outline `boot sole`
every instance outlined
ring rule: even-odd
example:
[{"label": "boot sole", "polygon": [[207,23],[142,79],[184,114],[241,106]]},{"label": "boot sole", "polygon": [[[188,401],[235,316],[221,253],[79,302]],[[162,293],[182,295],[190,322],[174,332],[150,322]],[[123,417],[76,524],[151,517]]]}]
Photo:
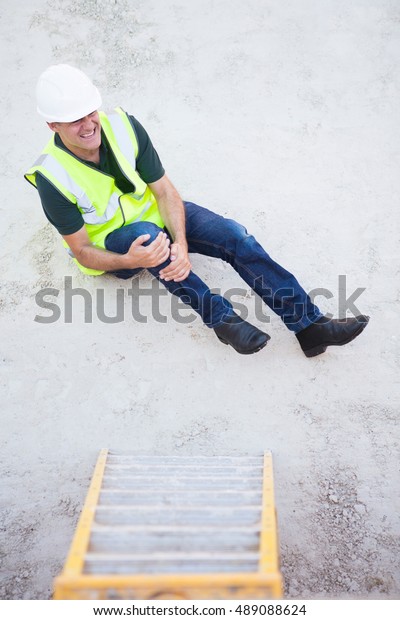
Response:
[{"label": "boot sole", "polygon": [[360,335],[367,325],[368,321],[360,324],[360,328],[349,338],[339,343],[335,342],[329,342],[319,345],[308,350],[307,351],[303,350],[304,354],[309,358],[319,355],[325,352],[328,346],[342,346],[347,344],[353,340]]},{"label": "boot sole", "polygon": [[[270,335],[265,335],[267,336],[265,342],[260,345],[256,348],[252,350],[246,351],[239,351],[233,347],[232,348],[237,352],[240,354],[245,355],[253,354],[263,349],[267,344],[270,339]],[[221,341],[220,342],[226,345],[229,345],[230,343],[223,339],[219,336],[217,334],[217,338]]]}]

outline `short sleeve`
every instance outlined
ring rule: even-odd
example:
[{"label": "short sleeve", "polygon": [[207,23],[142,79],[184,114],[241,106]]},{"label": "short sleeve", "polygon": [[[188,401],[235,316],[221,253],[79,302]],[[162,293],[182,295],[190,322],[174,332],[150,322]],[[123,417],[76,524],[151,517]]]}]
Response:
[{"label": "short sleeve", "polygon": [[36,182],[43,209],[46,216],[49,221],[58,231],[62,235],[70,235],[80,230],[84,224],[83,218],[76,204],[72,203],[61,193],[40,173],[36,173]]}]

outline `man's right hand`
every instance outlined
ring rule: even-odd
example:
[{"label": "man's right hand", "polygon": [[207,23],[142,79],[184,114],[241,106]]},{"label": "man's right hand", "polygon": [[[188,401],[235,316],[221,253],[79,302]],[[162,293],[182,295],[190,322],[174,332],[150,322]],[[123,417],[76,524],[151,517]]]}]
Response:
[{"label": "man's right hand", "polygon": [[117,270],[124,269],[147,268],[155,267],[163,263],[170,256],[170,241],[165,232],[161,231],[155,239],[148,246],[142,245],[151,238],[149,234],[141,235],[134,240],[126,254],[120,254],[97,247],[90,242],[85,226],[82,226],[80,230],[70,235],[62,236],[70,248],[73,254],[80,264],[88,268],[112,272]]},{"label": "man's right hand", "polygon": [[148,268],[155,267],[163,263],[170,256],[170,240],[165,232],[160,231],[156,238],[149,245],[145,246],[143,244],[150,238],[150,234],[145,234],[138,237],[133,241],[128,251],[125,255],[126,261],[126,268],[132,269],[135,268]]}]

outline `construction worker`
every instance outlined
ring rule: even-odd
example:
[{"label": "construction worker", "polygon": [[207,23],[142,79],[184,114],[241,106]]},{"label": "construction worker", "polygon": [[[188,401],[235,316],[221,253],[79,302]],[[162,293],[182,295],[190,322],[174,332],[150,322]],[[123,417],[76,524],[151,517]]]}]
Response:
[{"label": "construction worker", "polygon": [[67,64],[51,65],[40,77],[37,84],[37,109],[54,134],[38,159],[24,177],[38,189],[46,217],[63,237],[64,245],[83,273],[94,275],[110,272],[120,278],[129,278],[146,268],[171,292],[193,308],[223,343],[228,344],[241,354],[249,354],[263,349],[270,336],[239,317],[234,311],[231,303],[221,295],[211,293],[207,286],[191,269],[189,254],[196,253],[218,258],[230,263],[243,279],[283,321],[289,330],[295,334],[306,356],[310,357],[323,353],[328,346],[346,344],[359,335],[368,322],[368,317],[361,315],[344,320],[330,319],[322,314],[292,274],[275,262],[241,224],[221,216],[191,202],[183,201],[168,177],[146,131],[136,119],[118,108],[110,114],[100,113],[101,97],[99,91],[83,72]]}]

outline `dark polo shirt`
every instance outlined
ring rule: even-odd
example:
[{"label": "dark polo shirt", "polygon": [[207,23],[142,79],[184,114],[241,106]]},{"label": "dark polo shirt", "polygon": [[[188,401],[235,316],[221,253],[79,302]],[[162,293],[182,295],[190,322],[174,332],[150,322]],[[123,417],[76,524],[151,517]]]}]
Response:
[{"label": "dark polo shirt", "polygon": [[[62,194],[41,174],[37,173],[36,177],[37,187],[46,217],[56,228],[61,235],[70,235],[81,229],[84,224],[82,216],[76,204],[72,203]],[[136,162],[136,169],[141,178],[147,183],[151,183],[160,179],[165,172],[158,155],[145,129],[133,116],[129,117],[137,137],[139,150]],[[114,177],[117,186],[123,193],[129,193],[135,189],[122,173],[113,154],[103,131],[100,149],[100,163],[96,164],[92,162],[85,161],[85,163]],[[57,133],[55,139],[57,146],[68,152]]]}]

